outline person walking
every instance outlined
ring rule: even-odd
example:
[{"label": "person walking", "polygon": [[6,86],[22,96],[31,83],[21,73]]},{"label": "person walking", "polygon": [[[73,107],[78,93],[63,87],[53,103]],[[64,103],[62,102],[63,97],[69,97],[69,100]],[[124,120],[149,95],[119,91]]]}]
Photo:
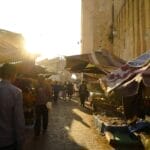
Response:
[{"label": "person walking", "polygon": [[68,99],[71,100],[72,98],[72,97],[74,90],[73,84],[70,82],[68,82],[67,87],[67,91]]},{"label": "person walking", "polygon": [[66,100],[67,90],[67,86],[66,81],[62,86],[62,94],[63,100],[67,101]]},{"label": "person walking", "polygon": [[24,138],[25,122],[23,110],[23,106],[22,93],[21,89],[18,88],[12,84],[15,78],[16,71],[14,66],[10,64],[4,64],[1,68],[0,75],[1,79],[0,84],[0,149],[3,150],[21,150],[23,145]]},{"label": "person walking", "polygon": [[49,98],[48,87],[46,86],[44,77],[40,76],[38,79],[38,84],[36,88],[36,97],[35,106],[36,104],[35,109],[35,119],[34,132],[35,136],[39,136],[41,131],[41,120],[42,122],[43,134],[44,134],[47,128],[48,124],[48,108],[46,106],[47,101],[48,103]]},{"label": "person walking", "polygon": [[79,87],[79,94],[81,105],[81,106],[85,107],[85,105],[84,105],[86,98],[87,100],[88,94],[87,86],[85,82],[86,81],[82,81],[81,85]]},{"label": "person walking", "polygon": [[53,91],[54,101],[56,104],[59,98],[60,86],[56,80],[53,86]]}]

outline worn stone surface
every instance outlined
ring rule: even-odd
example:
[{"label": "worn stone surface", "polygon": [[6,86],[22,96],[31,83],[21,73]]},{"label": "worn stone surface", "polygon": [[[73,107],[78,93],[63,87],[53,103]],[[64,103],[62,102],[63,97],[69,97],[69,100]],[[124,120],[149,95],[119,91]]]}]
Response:
[{"label": "worn stone surface", "polygon": [[42,134],[40,136],[35,138],[33,133],[33,129],[32,127],[27,129],[26,132],[26,140],[24,146],[24,150],[111,150],[113,149],[108,143],[105,138],[105,136],[100,135],[94,126],[93,119],[92,115],[91,115],[90,111],[85,108],[80,107],[78,101],[75,100],[69,101],[58,100],[60,101],[56,104],[52,104],[54,105],[49,113],[49,120],[48,129],[46,133],[44,134],[40,133]]},{"label": "worn stone surface", "polygon": [[112,0],[82,0],[82,14],[81,12],[82,20],[82,30],[81,37],[82,35],[81,49],[82,53],[87,53],[95,51],[101,49],[107,49],[111,51],[112,49],[112,44],[110,38],[111,34],[112,22]]}]

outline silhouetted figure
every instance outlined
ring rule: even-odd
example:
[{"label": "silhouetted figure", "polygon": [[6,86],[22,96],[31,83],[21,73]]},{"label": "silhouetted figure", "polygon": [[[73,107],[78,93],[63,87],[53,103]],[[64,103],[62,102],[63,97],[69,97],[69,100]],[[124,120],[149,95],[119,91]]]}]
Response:
[{"label": "silhouetted figure", "polygon": [[36,90],[36,106],[35,110],[36,118],[35,127],[34,125],[35,136],[39,136],[40,135],[41,127],[41,123],[42,121],[43,134],[46,131],[48,123],[48,108],[46,106],[47,101],[48,103],[49,95],[48,90],[43,77],[39,77],[38,82],[38,84]]},{"label": "silhouetted figure", "polygon": [[74,88],[72,83],[70,81],[67,85],[67,95],[69,99],[70,101],[71,99],[73,94]]},{"label": "silhouetted figure", "polygon": [[24,136],[25,122],[23,112],[23,107],[22,92],[20,89],[13,85],[12,84],[13,81],[15,76],[15,69],[13,65],[9,64],[4,64],[1,68],[1,76],[2,80],[0,83],[0,150],[20,150],[23,148],[22,147]]},{"label": "silhouetted figure", "polygon": [[62,86],[62,96],[63,100],[66,100],[67,92],[67,83],[65,82]]},{"label": "silhouetted figure", "polygon": [[87,99],[88,95],[87,85],[86,84],[84,80],[81,85],[79,87],[79,94],[81,105],[82,106],[84,107],[85,100]]},{"label": "silhouetted figure", "polygon": [[59,96],[60,86],[57,81],[56,81],[53,86],[53,90],[54,102],[57,103]]}]

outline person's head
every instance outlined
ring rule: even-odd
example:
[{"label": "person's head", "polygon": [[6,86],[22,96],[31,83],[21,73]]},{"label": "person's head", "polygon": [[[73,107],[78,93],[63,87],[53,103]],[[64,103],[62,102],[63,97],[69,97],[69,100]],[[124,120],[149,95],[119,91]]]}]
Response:
[{"label": "person's head", "polygon": [[86,80],[85,82],[83,79],[82,84],[86,84]]},{"label": "person's head", "polygon": [[16,73],[16,68],[13,64],[9,64],[7,63],[3,65],[0,69],[0,77],[3,79],[10,80],[14,80]]},{"label": "person's head", "polygon": [[44,83],[45,82],[45,78],[44,77],[40,75],[39,77],[38,75],[38,82],[40,83]]}]

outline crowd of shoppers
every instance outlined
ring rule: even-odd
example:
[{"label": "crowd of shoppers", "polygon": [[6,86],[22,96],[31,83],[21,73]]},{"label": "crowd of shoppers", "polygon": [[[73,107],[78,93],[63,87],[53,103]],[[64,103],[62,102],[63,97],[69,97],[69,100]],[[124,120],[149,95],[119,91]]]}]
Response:
[{"label": "crowd of shoppers", "polygon": [[56,104],[60,98],[61,99],[70,101],[74,93],[76,97],[78,91],[81,104],[84,108],[84,103],[88,96],[88,92],[87,87],[85,81],[80,85],[74,84],[69,81],[62,84],[56,81],[54,82],[47,80],[42,76],[38,76],[34,81],[33,87],[32,84],[32,80],[20,78],[16,78],[16,70],[13,64],[4,64],[0,69],[0,126],[0,149],[7,150],[22,150],[22,144],[24,140],[24,136],[25,126],[29,124],[29,120],[33,120],[31,122],[34,126],[34,135],[39,136],[42,128],[43,135],[45,133],[48,125],[48,109],[46,105],[48,101],[52,101]]}]

